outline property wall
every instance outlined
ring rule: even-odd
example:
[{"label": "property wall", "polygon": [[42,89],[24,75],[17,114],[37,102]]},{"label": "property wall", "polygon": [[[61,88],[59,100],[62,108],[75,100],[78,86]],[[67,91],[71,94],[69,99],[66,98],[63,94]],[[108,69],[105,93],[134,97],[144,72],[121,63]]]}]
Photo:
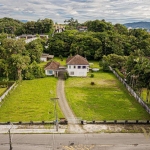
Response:
[{"label": "property wall", "polygon": [[6,97],[11,90],[15,87],[16,83],[15,83],[3,94],[0,98],[0,102]]},{"label": "property wall", "polygon": [[[87,72],[89,71],[89,66],[85,65],[69,65],[67,66],[67,70],[69,74],[69,76],[82,76],[80,77],[84,76],[87,76]],[[79,70],[78,66],[82,67],[80,68]],[[86,67],[84,69],[83,66],[84,66]]]},{"label": "property wall", "polygon": [[144,107],[146,111],[150,114],[150,109],[142,99],[142,98],[138,96],[132,88],[119,76],[115,71],[116,70],[114,70],[109,66],[110,69],[116,76],[124,85],[134,98]]}]

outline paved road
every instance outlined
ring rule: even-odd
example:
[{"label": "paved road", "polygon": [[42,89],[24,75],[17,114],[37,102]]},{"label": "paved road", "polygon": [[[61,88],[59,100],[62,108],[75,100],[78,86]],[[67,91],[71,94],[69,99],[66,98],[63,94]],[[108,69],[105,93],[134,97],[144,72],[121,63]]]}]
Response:
[{"label": "paved road", "polygon": [[87,132],[81,128],[81,125],[80,127],[78,123],[77,125],[77,120],[75,116],[69,106],[65,96],[64,87],[64,82],[66,82],[62,79],[59,79],[57,85],[57,95],[59,99],[58,100],[60,106],[63,113],[64,113],[65,117],[68,121],[68,128],[67,132],[70,133],[82,133]]},{"label": "paved road", "polygon": [[[102,133],[104,134],[42,134],[14,134],[12,138],[12,144],[13,150],[64,150],[149,150],[150,148],[150,139],[146,139],[143,134],[121,134],[117,133],[113,134],[106,134]],[[0,150],[9,150],[9,141],[8,134],[0,134]]]}]

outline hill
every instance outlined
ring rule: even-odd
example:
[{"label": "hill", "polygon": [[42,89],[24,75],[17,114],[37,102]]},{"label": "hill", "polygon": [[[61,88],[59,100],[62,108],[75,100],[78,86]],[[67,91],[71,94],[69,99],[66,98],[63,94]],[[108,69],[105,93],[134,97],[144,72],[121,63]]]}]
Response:
[{"label": "hill", "polygon": [[11,33],[10,34],[15,32],[18,28],[20,28],[23,24],[21,21],[10,18],[4,17],[5,18],[0,18],[0,33],[4,32],[5,33],[9,33],[7,34]]},{"label": "hill", "polygon": [[150,30],[150,22],[134,22],[133,23],[129,23],[123,24],[128,28],[130,27],[135,28],[142,28]]}]

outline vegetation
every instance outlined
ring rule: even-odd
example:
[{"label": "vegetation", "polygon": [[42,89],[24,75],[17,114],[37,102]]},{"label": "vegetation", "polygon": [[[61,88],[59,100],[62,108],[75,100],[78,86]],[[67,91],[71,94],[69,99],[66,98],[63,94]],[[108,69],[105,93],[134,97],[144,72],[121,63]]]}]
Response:
[{"label": "vegetation", "polygon": [[[76,116],[86,120],[127,120],[150,119],[149,115],[139,103],[131,96],[125,88],[115,77],[112,73],[106,73],[101,71],[101,72],[94,73],[94,78],[90,78],[90,75],[86,78],[69,78],[66,82],[66,86],[65,91],[67,99]],[[90,85],[91,81],[95,83],[95,85]]]},{"label": "vegetation", "polygon": [[[54,115],[54,102],[49,99],[55,97],[56,97],[56,85],[57,79],[55,78],[44,78],[40,79],[28,80],[21,82],[16,89],[12,91],[10,95],[4,100],[0,110],[0,122],[4,122],[9,121],[13,122],[18,121],[43,121],[54,120],[55,116]],[[64,117],[63,116],[58,105],[57,104],[58,116],[60,118]]]},{"label": "vegetation", "polygon": [[138,50],[139,51],[132,52],[129,57],[119,56],[112,54],[103,57],[103,65],[105,69],[106,65],[106,64],[111,66],[114,67],[118,74],[123,78],[124,78],[127,83],[136,91],[138,95],[142,97],[143,88],[147,96],[144,96],[145,101],[149,104],[150,102],[150,60],[144,56],[142,51]]},{"label": "vegetation", "polygon": [[0,86],[0,96],[5,92],[7,88],[5,87],[6,88],[1,88]]},{"label": "vegetation", "polygon": [[1,18],[0,21],[0,33],[3,33],[14,34],[23,24],[21,21],[10,18],[4,17],[6,18]]},{"label": "vegetation", "polygon": [[30,34],[41,34],[45,33],[49,34],[52,33],[53,29],[53,21],[51,19],[45,18],[44,20],[40,20],[40,19],[36,21],[29,21],[26,23],[22,23],[21,21],[10,18],[5,17],[5,18],[0,19],[0,33],[15,34],[15,35]]},{"label": "vegetation", "polygon": [[[43,67],[45,63],[40,64],[40,57],[43,52],[55,55],[54,60],[58,61],[62,65],[66,65],[66,57],[76,55],[74,54],[79,54],[85,57],[94,64],[90,64],[90,68],[97,68],[99,67],[96,61],[99,61],[100,66],[103,66],[103,71],[109,72],[109,66],[113,67],[118,73],[141,97],[144,89],[144,98],[146,103],[150,104],[150,62],[149,58],[150,56],[150,35],[146,30],[140,29],[132,29],[128,30],[125,26],[118,24],[113,25],[109,22],[102,20],[87,21],[80,25],[77,20],[71,19],[64,21],[67,23],[65,32],[59,33],[55,33],[53,36],[53,21],[46,18],[42,20],[32,21],[25,23],[21,23],[20,21],[9,18],[4,18],[0,20],[0,79],[5,79],[6,81],[15,80],[19,81],[45,77]],[[81,104],[80,112],[75,112],[79,116],[83,114],[81,111],[86,111],[82,106],[86,106],[88,113],[84,116],[86,119],[88,114],[91,118],[93,117],[97,119],[122,118],[126,118],[128,114],[129,119],[135,118],[133,119],[148,118],[146,113],[144,114],[143,110],[127,93],[111,74],[102,72],[101,75],[95,72],[93,78],[88,77],[88,81],[85,80],[83,77],[81,82],[80,78],[73,78],[78,81],[71,88],[66,88],[69,100],[71,96],[68,94],[76,90],[79,95],[84,96],[84,101],[78,101],[72,97],[74,110],[75,110],[75,105]],[[38,39],[26,44],[23,38],[17,40],[13,37],[17,35],[26,34],[44,34],[49,34],[49,39]],[[78,26],[87,26],[88,30],[87,32],[79,32],[77,29]],[[74,82],[72,77],[66,81],[68,87],[70,86],[70,81]],[[76,84],[80,85],[84,80],[84,82],[82,86],[77,88]],[[104,108],[108,105],[109,110],[105,109]],[[93,110],[94,106],[96,109],[99,105],[99,109]],[[102,77],[106,74],[106,80]],[[22,85],[31,81],[23,82]],[[119,107],[125,105],[124,109]],[[123,89],[124,94],[119,89]],[[101,109],[104,113],[99,113]],[[136,109],[137,107],[139,111],[137,113]],[[102,84],[98,83],[102,80]],[[94,83],[93,87],[90,83]],[[6,100],[6,104],[10,100]],[[7,38],[8,35],[12,38]],[[128,108],[129,112],[125,109]],[[114,94],[115,91],[118,94]],[[95,98],[91,95],[95,95]],[[106,103],[110,101],[110,104]],[[5,116],[8,113],[4,113]]]},{"label": "vegetation", "polygon": [[33,41],[27,44],[25,44],[24,40],[20,39],[17,40],[13,39],[7,39],[4,37],[5,38],[1,38],[0,53],[0,76],[7,79],[8,80],[17,80],[21,81],[23,77],[23,79],[31,79],[35,78],[44,77],[44,73],[43,69],[36,64],[40,62],[40,57],[42,54],[43,50],[42,41],[39,39]]},{"label": "vegetation", "polygon": [[20,27],[16,32],[17,35],[26,34],[44,34],[42,33],[52,34],[53,28],[53,21],[51,19],[45,18],[44,20],[40,20],[40,19],[36,21],[27,21],[29,22],[22,24],[24,25]]},{"label": "vegetation", "polygon": [[150,42],[150,35],[146,30],[140,29],[133,29],[127,30],[127,28],[121,24],[117,24],[113,25],[109,23],[104,20],[97,20],[93,21],[88,21],[83,24],[87,26],[88,28],[88,32],[79,32],[74,28],[71,30],[67,30],[61,33],[56,33],[53,37],[49,38],[47,52],[56,55],[54,56],[58,56],[60,55],[64,57],[71,55],[79,54],[88,58],[88,60],[90,59],[94,59],[98,60],[102,59],[103,55],[105,55],[114,54],[122,56],[128,56],[132,53],[130,52],[138,51],[139,49],[143,52],[145,56],[150,56],[150,48],[149,50]]}]

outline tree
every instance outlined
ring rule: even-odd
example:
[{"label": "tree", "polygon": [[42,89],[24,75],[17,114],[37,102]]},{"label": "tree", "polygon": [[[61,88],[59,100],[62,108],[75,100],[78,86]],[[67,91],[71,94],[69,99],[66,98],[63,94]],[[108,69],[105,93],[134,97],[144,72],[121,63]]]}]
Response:
[{"label": "tree", "polygon": [[37,61],[35,62],[40,62],[40,58],[42,54],[43,50],[43,46],[40,39],[36,39],[38,40],[35,40],[31,42],[26,45],[26,48],[28,52],[29,57],[31,58],[31,62]]},{"label": "tree", "polygon": [[64,23],[68,23],[68,27],[66,28],[71,29],[76,29],[79,24],[77,19],[75,20],[74,18],[70,18],[72,19],[65,20]]},{"label": "tree", "polygon": [[20,82],[22,79],[22,70],[25,70],[28,66],[30,62],[30,58],[27,56],[23,56],[19,54],[14,54],[11,56],[12,66],[14,66],[14,68],[16,68],[17,73],[17,77]]}]

